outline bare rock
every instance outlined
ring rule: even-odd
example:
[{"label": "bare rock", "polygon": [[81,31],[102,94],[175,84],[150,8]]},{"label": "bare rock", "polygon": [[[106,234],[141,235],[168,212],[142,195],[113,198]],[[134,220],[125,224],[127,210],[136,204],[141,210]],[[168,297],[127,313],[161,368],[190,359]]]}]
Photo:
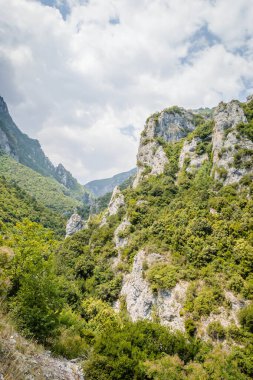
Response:
[{"label": "bare rock", "polygon": [[122,237],[121,234],[124,233],[129,226],[131,226],[131,224],[127,217],[125,217],[118,227],[116,229],[114,233],[114,240],[116,248],[119,249],[123,248],[127,245],[128,241],[128,237]]},{"label": "bare rock", "polygon": [[195,128],[193,121],[193,114],[186,110],[177,108],[176,110],[171,109],[163,110],[160,114],[151,116],[147,121],[141,137],[137,158],[137,175],[133,184],[134,189],[140,183],[142,179],[149,175],[158,175],[163,173],[166,164],[168,160],[163,148],[156,139],[160,138],[167,142],[177,141],[184,137]]},{"label": "bare rock", "polygon": [[66,228],[66,237],[68,237],[83,229],[84,228],[84,224],[81,217],[76,213],[73,213],[67,223]]},{"label": "bare rock", "polygon": [[248,304],[248,302],[235,296],[232,292],[228,291],[224,292],[226,299],[230,305],[230,308],[220,307],[216,313],[212,313],[207,317],[201,317],[201,326],[199,330],[198,335],[205,340],[209,339],[208,338],[207,329],[210,323],[214,322],[218,322],[225,328],[229,327],[230,325],[234,325],[239,327],[240,325],[238,318],[238,312],[244,307]]},{"label": "bare rock", "polygon": [[230,184],[238,182],[246,174],[252,173],[252,167],[244,168],[246,167],[236,168],[234,164],[234,157],[238,149],[244,149],[253,150],[253,142],[241,136],[239,137],[235,127],[241,122],[246,123],[247,121],[246,117],[238,101],[234,100],[227,104],[221,103],[215,110],[214,115],[215,125],[212,138],[213,148],[213,171],[215,179],[223,179],[224,184]]},{"label": "bare rock", "polygon": [[117,186],[116,186],[113,191],[111,199],[107,209],[102,219],[100,226],[101,227],[106,224],[107,220],[107,218],[113,215],[117,214],[120,208],[125,206],[125,202],[123,194],[121,192],[119,187]]},{"label": "bare rock", "polygon": [[[172,290],[159,290],[157,294],[153,293],[148,282],[144,277],[144,263],[151,265],[159,261],[165,261],[164,257],[156,253],[146,254],[144,250],[142,250],[135,256],[131,273],[127,274],[124,279],[120,296],[125,297],[127,310],[132,320],[145,319],[152,320],[154,314],[158,317],[162,325],[170,326],[172,329],[177,330],[184,331],[184,321],[180,314],[186,296],[186,292],[188,285],[186,282],[179,282]],[[116,310],[119,306],[117,303]]]},{"label": "bare rock", "polygon": [[190,141],[185,141],[179,157],[179,169],[182,169],[186,159],[190,159],[190,161],[189,165],[186,170],[186,171],[190,172],[195,169],[198,169],[203,163],[204,162],[208,160],[208,156],[206,153],[201,155],[197,155],[196,150],[198,142],[202,140],[201,139],[197,137],[195,138],[194,138]]}]

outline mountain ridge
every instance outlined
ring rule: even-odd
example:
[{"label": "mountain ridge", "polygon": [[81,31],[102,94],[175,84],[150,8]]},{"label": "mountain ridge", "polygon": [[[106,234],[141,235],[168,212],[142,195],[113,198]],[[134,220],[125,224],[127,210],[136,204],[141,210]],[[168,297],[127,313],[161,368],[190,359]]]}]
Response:
[{"label": "mountain ridge", "polygon": [[38,140],[30,138],[29,136],[21,131],[14,122],[11,117],[6,103],[0,95],[0,150],[13,158],[22,164],[29,167],[42,175],[52,177],[68,188],[74,190],[80,189],[80,186],[77,181],[68,170],[67,171],[61,163],[55,167],[43,151]]},{"label": "mountain ridge", "polygon": [[136,174],[136,168],[134,168],[130,170],[125,172],[119,173],[111,177],[103,179],[94,180],[89,182],[84,185],[88,190],[90,190],[95,197],[99,197],[104,195],[107,193],[112,192],[115,187],[116,186],[120,185],[125,181]]},{"label": "mountain ridge", "polygon": [[[219,104],[208,117],[174,106],[148,117],[141,136],[137,159],[137,173],[133,186],[115,188],[107,209],[98,215],[91,215],[80,230],[59,243],[52,241],[51,233],[35,223],[25,222],[17,225],[3,241],[9,250],[18,252],[3,264],[7,267],[0,274],[6,276],[0,284],[0,295],[7,290],[1,288],[2,283],[8,283],[7,304],[11,306],[16,324],[21,331],[47,345],[54,354],[62,355],[70,359],[79,358],[86,379],[124,380],[128,379],[153,380],[175,379],[186,380],[231,379],[250,380],[253,376],[253,260],[252,234],[253,184],[253,97],[249,97],[246,102],[233,101]],[[75,215],[78,224],[81,219]]]}]

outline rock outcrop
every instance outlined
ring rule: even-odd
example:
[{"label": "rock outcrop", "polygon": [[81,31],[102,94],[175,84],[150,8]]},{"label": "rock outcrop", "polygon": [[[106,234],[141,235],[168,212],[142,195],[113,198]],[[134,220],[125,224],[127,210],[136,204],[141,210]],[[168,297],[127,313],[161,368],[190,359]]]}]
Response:
[{"label": "rock outcrop", "polygon": [[[228,104],[222,103],[215,109],[214,116],[215,125],[212,138],[213,150],[213,171],[215,179],[223,179],[225,184],[229,184],[239,182],[243,175],[253,172],[251,167],[236,167],[234,160],[236,153],[241,149],[250,151],[253,150],[253,142],[238,134],[236,128],[239,123],[247,123],[247,120],[239,101],[232,101]],[[247,159],[246,155],[243,159]]]},{"label": "rock outcrop", "polygon": [[179,107],[173,107],[169,109],[166,109],[159,114],[155,114],[148,119],[141,137],[137,158],[137,175],[134,182],[133,187],[136,187],[145,176],[150,175],[158,175],[164,173],[165,166],[168,161],[165,151],[158,141],[159,138],[166,142],[170,142],[177,141],[188,135],[195,128],[194,121],[194,114]]},{"label": "rock outcrop", "polygon": [[[247,174],[252,174],[252,167],[251,163],[253,152],[253,142],[249,139],[238,132],[237,128],[239,124],[248,122],[241,105],[239,101],[233,100],[228,103],[220,103],[212,112],[208,117],[209,121],[213,120],[214,124],[213,130],[210,136],[212,147],[212,172],[215,179],[220,180],[225,184],[230,184],[239,182],[242,177]],[[145,178],[151,175],[158,175],[164,172],[168,159],[164,149],[164,144],[177,141],[186,137],[190,133],[194,131],[197,119],[196,112],[186,110],[177,107],[173,107],[150,117],[147,121],[141,137],[137,158],[137,174],[133,186],[134,188]],[[190,173],[201,167],[204,162],[211,159],[211,154],[197,152],[198,144],[205,144],[207,141],[198,136],[193,134],[193,137],[185,140],[179,157],[178,167],[180,171],[187,159],[187,166],[186,171]],[[245,162],[240,165],[234,162],[238,158],[238,154],[242,155],[241,160]],[[248,102],[252,101],[252,95],[247,98]],[[202,116],[203,122],[208,119]],[[197,117],[201,117],[200,113]]]},{"label": "rock outcrop", "polygon": [[[185,298],[188,284],[184,282],[179,282],[172,290],[159,290],[157,294],[153,293],[148,282],[144,277],[144,263],[151,265],[156,262],[165,260],[160,254],[146,254],[144,250],[142,250],[135,256],[131,273],[127,274],[124,279],[122,289],[120,295],[125,298],[128,313],[132,320],[145,319],[152,320],[154,316],[160,320],[161,324],[169,326],[175,330],[184,331],[184,321],[180,314]],[[116,309],[119,308],[119,303],[116,305]]]},{"label": "rock outcrop", "polygon": [[237,297],[230,291],[225,291],[224,294],[229,307],[223,307],[223,306],[218,309],[216,313],[212,312],[208,317],[202,317],[201,320],[200,327],[198,331],[198,336],[205,340],[210,339],[207,332],[209,324],[214,322],[218,322],[225,328],[230,326],[234,326],[239,327],[240,325],[238,317],[238,312],[250,302],[244,300]]},{"label": "rock outcrop", "polygon": [[125,201],[124,196],[120,190],[118,186],[116,186],[112,194],[110,202],[106,211],[102,219],[100,226],[102,226],[107,223],[107,218],[113,215],[117,214],[120,208],[125,206]]},{"label": "rock outcrop", "polygon": [[68,170],[66,170],[64,166],[61,164],[59,164],[55,169],[55,177],[59,183],[63,184],[66,188],[73,190],[78,190],[79,185],[80,186],[77,181]]},{"label": "rock outcrop", "polygon": [[196,152],[197,145],[201,140],[201,139],[197,137],[195,138],[194,138],[190,141],[185,141],[179,157],[179,169],[182,169],[186,159],[189,159],[189,163],[187,168],[186,169],[187,172],[190,172],[200,167],[204,162],[205,161],[209,159],[207,152],[199,156]]},{"label": "rock outcrop", "polygon": [[123,248],[127,245],[128,241],[128,237],[126,236],[121,236],[125,234],[124,233],[127,229],[127,228],[131,226],[131,224],[127,217],[125,217],[118,227],[116,229],[114,233],[114,240],[116,248],[119,249]]},{"label": "rock outcrop", "polygon": [[85,226],[83,222],[81,217],[76,213],[73,213],[67,223],[66,228],[66,237],[68,237],[83,229]]},{"label": "rock outcrop", "polygon": [[33,380],[41,379],[54,380],[84,380],[83,374],[80,366],[73,361],[69,361],[65,359],[55,358],[51,356],[50,352],[46,352],[40,347],[26,340],[19,334],[13,331],[10,333],[10,328],[5,327],[4,335],[2,332],[0,339],[1,352],[0,359],[0,379],[7,380],[7,379],[12,380],[20,379]]},{"label": "rock outcrop", "polygon": [[[185,169],[187,173],[193,173],[209,160],[214,178],[226,184],[237,183],[246,174],[252,174],[253,142],[238,130],[239,123],[248,123],[241,104],[234,100],[226,104],[221,102],[206,118],[200,116],[196,117],[196,113],[175,107],[154,115],[148,119],[141,137],[137,160],[138,172],[133,186],[135,187],[148,176],[162,174],[168,161],[164,148],[168,142],[175,142],[186,137],[183,144],[178,160],[178,178],[181,171]],[[180,313],[184,303],[188,283],[180,281],[173,289],[163,290],[153,293],[149,284],[145,277],[143,266],[152,261],[165,260],[159,255],[155,254],[149,255],[142,249],[134,258],[131,274],[125,274],[120,296],[125,298],[127,310],[132,320],[145,319],[152,320],[154,314],[158,317],[162,324],[167,325],[175,329],[184,330],[184,321]],[[202,321],[203,330],[205,335],[207,326],[212,321],[219,321],[225,326],[232,323],[238,325],[237,313],[243,304],[235,298],[231,292],[225,296],[231,304],[231,311],[221,307],[218,314],[212,314]],[[119,263],[121,259],[120,255],[121,249],[127,246],[129,237],[124,235],[124,230],[129,227],[129,221],[125,218],[115,231],[114,240],[119,254],[113,265]],[[235,162],[239,153],[243,155],[243,165],[249,158],[249,164],[239,168]],[[217,210],[210,208],[210,214],[217,215]],[[114,200],[110,206],[110,215],[112,213]],[[248,97],[248,102],[253,100],[253,96]],[[220,174],[225,171],[226,177]],[[200,127],[195,130],[195,125]],[[119,308],[118,302],[115,308]],[[115,212],[119,209],[117,205]]]}]

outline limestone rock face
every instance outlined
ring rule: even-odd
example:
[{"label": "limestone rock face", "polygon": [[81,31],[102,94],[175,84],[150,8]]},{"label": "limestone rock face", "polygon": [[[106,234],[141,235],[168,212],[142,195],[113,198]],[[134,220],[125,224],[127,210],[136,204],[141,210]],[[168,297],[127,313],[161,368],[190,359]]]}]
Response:
[{"label": "limestone rock face", "polygon": [[120,208],[124,206],[125,206],[125,202],[124,197],[120,190],[118,186],[116,186],[112,194],[112,196],[110,202],[101,222],[100,226],[102,226],[107,223],[107,218],[110,216],[117,214]]},{"label": "limestone rock face", "polygon": [[114,215],[118,213],[119,208],[125,205],[124,197],[120,190],[118,186],[116,186],[113,192],[108,208],[109,216]]},{"label": "limestone rock face", "polygon": [[184,137],[186,137],[188,133],[194,130],[193,114],[192,113],[181,108],[176,110],[166,109],[159,114],[160,115],[151,116],[148,120],[144,129],[146,137],[150,139],[154,138],[159,137],[163,138],[166,142],[173,141],[177,141]]},{"label": "limestone rock face", "polygon": [[82,219],[78,214],[74,213],[74,215],[73,213],[67,223],[66,228],[66,237],[70,236],[83,229],[84,227],[84,225]]},{"label": "limestone rock face", "polygon": [[184,331],[184,320],[180,315],[180,311],[183,306],[184,301],[188,284],[181,282],[176,285],[177,286],[170,290],[160,290],[157,295],[153,293],[148,282],[144,277],[144,273],[143,266],[145,261],[149,266],[158,261],[162,261],[165,259],[160,255],[155,253],[147,255],[143,249],[135,256],[133,266],[131,273],[125,276],[121,292],[121,296],[125,297],[128,312],[132,320],[145,319],[152,320],[153,314],[154,312],[160,320],[161,324],[169,326],[174,329]]},{"label": "limestone rock face", "polygon": [[66,188],[75,190],[78,186],[78,182],[77,181],[68,170],[66,170],[64,166],[61,164],[60,164],[56,167],[55,172],[55,176],[59,183],[63,184]]},{"label": "limestone rock face", "polygon": [[232,101],[227,104],[222,103],[215,109],[214,116],[215,125],[212,138],[213,150],[213,172],[216,179],[220,179],[221,170],[225,171],[226,175],[224,175],[224,184],[231,184],[239,181],[243,175],[252,172],[252,167],[246,168],[236,168],[234,164],[234,156],[239,149],[244,149],[253,150],[253,142],[237,134],[236,126],[241,122],[246,123],[247,121],[246,117],[238,101]]},{"label": "limestone rock face", "polygon": [[57,380],[85,380],[80,365],[77,363],[63,359],[54,358],[49,352],[43,351],[36,346],[31,346],[31,342],[26,341],[22,336],[15,332],[10,336],[7,330],[5,338],[0,340],[1,345],[0,368],[0,379],[19,379],[34,380],[38,379]]},{"label": "limestone rock face", "polygon": [[196,149],[198,142],[202,140],[201,139],[197,137],[195,138],[194,138],[190,141],[185,141],[179,158],[179,169],[182,169],[185,161],[185,159],[189,158],[190,162],[186,170],[187,171],[189,172],[200,167],[203,163],[204,161],[208,160],[208,156],[206,153],[201,155],[197,155],[196,153]]},{"label": "limestone rock face", "polygon": [[18,159],[17,155],[13,152],[9,143],[9,140],[6,134],[3,130],[0,129],[0,150],[4,152],[8,155],[9,155],[15,159],[18,160]]},{"label": "limestone rock face", "polygon": [[146,175],[158,175],[163,173],[166,164],[168,160],[163,148],[156,139],[161,138],[166,142],[170,142],[177,141],[186,136],[195,128],[193,120],[193,114],[183,109],[172,110],[168,109],[163,111],[158,115],[151,116],[147,121],[141,137],[137,158],[137,175],[133,184],[135,188]]},{"label": "limestone rock face", "polygon": [[246,301],[237,297],[230,291],[225,291],[224,294],[226,299],[230,305],[230,308],[220,307],[215,314],[213,312],[207,317],[201,317],[201,327],[198,332],[198,336],[205,340],[209,339],[207,331],[209,324],[213,322],[218,322],[225,328],[226,328],[232,325],[239,327],[240,325],[238,318],[238,314],[241,309],[249,304],[249,301]]},{"label": "limestone rock face", "polygon": [[120,224],[116,229],[114,233],[114,239],[115,245],[117,249],[124,248],[127,244],[128,242],[128,238],[126,237],[121,237],[121,233],[123,233],[131,224],[128,219],[126,216]]}]

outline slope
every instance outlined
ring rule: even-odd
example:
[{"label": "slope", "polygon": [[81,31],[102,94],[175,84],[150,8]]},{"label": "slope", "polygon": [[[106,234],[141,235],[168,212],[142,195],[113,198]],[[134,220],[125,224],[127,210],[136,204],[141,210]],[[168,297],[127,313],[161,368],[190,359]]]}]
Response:
[{"label": "slope", "polygon": [[[65,230],[65,221],[61,215],[51,211],[41,204],[19,187],[16,184],[8,182],[5,178],[0,176],[0,230],[1,234],[10,231],[17,222],[21,222],[24,218],[28,218],[32,221],[40,223],[46,228],[50,228],[55,231],[57,235],[64,236]],[[0,239],[2,243],[2,236]]]},{"label": "slope", "polygon": [[130,177],[134,176],[136,172],[136,168],[134,168],[129,171],[121,173],[118,174],[110,178],[97,180],[92,181],[85,184],[85,188],[89,190],[95,197],[100,197],[108,193],[112,192],[115,187],[120,185],[130,178]]},{"label": "slope", "polygon": [[138,154],[138,172],[133,187],[122,190],[115,188],[106,211],[89,219],[85,229],[66,239],[61,244],[53,242],[50,234],[38,225],[25,223],[16,227],[11,238],[6,244],[17,253],[7,264],[13,269],[4,271],[8,284],[7,302],[20,329],[28,336],[33,336],[55,352],[71,359],[81,356],[86,380],[114,380],[127,379],[152,380],[175,379],[187,380],[229,379],[250,380],[253,376],[253,265],[252,231],[253,221],[252,180],[253,168],[252,161],[253,143],[252,138],[253,98],[244,103],[236,101],[218,104],[211,119],[177,107],[169,108],[148,118],[141,139]]},{"label": "slope", "polygon": [[38,140],[32,139],[28,136],[20,131],[20,130],[13,121],[9,113],[7,105],[2,97],[0,95],[0,154],[7,154],[18,162],[32,169],[38,173],[44,176],[53,178],[61,184],[63,184],[66,188],[71,190],[73,194],[77,195],[80,199],[85,198],[88,194],[84,187],[77,182],[70,172],[66,170],[62,164],[59,164],[56,168],[45,155]]},{"label": "slope", "polygon": [[17,184],[20,188],[36,199],[39,203],[60,214],[69,216],[76,208],[81,208],[83,205],[81,201],[76,198],[76,194],[62,185],[52,178],[43,176],[31,169],[17,162],[7,155],[2,155],[0,158],[0,175],[4,176],[8,182]]}]

